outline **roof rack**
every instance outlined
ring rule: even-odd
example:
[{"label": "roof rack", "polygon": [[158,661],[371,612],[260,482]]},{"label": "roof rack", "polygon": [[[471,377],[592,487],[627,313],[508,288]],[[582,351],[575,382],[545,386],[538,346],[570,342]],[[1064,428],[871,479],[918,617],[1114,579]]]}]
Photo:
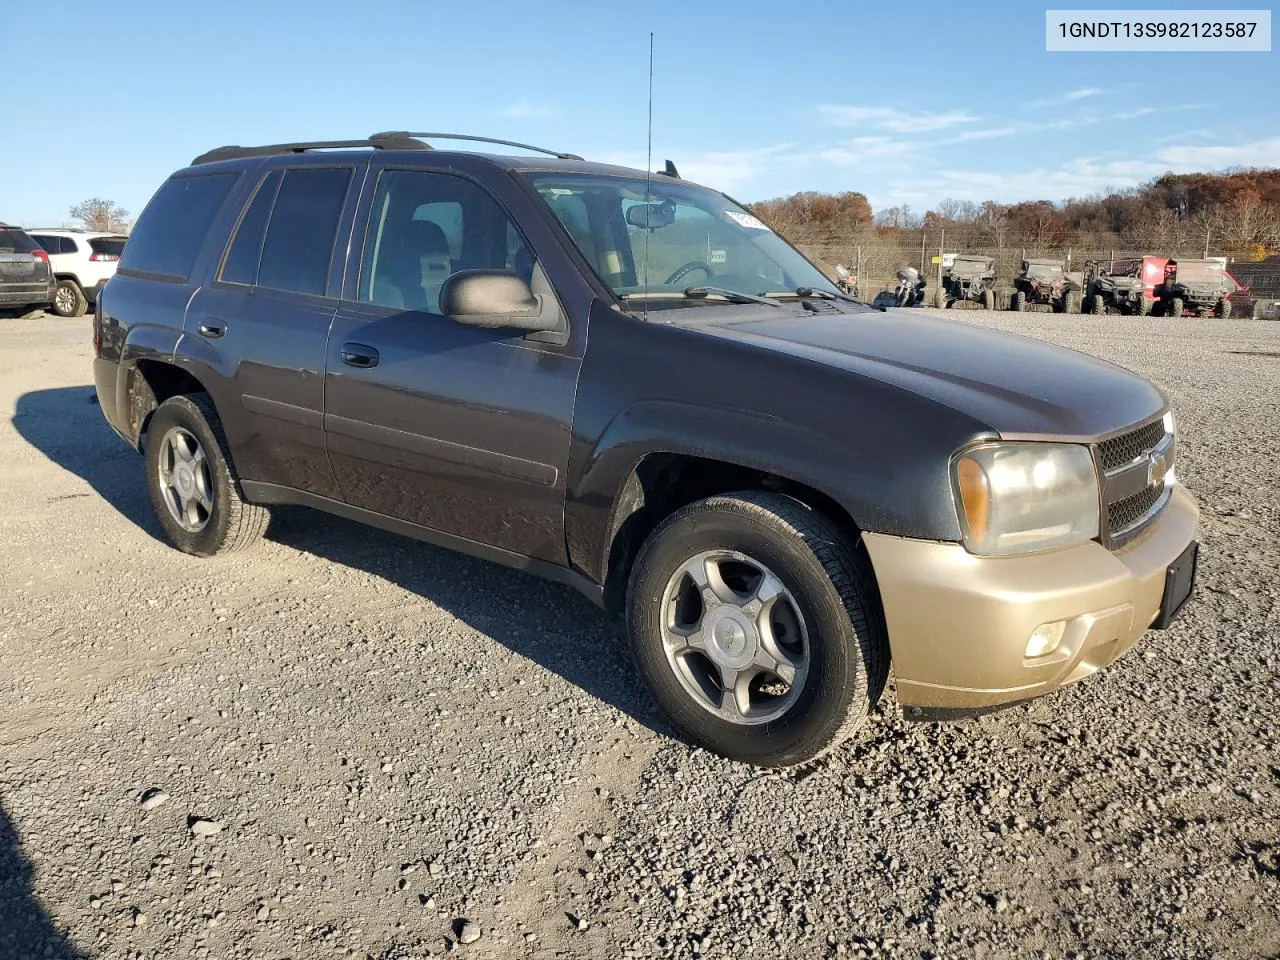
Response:
[{"label": "roof rack", "polygon": [[234,145],[219,147],[198,156],[191,162],[192,166],[227,160],[259,156],[269,156],[290,153],[300,153],[311,150],[371,147],[376,149],[417,150],[431,150],[431,146],[409,136],[398,134],[380,134],[366,139],[285,143],[250,147]]},{"label": "roof rack", "polygon": [[557,151],[528,144],[513,141],[470,135],[434,132],[389,131],[373,134],[369,139],[373,141],[425,138],[459,140],[502,145],[520,148],[568,160],[584,160],[581,156],[572,153]]}]

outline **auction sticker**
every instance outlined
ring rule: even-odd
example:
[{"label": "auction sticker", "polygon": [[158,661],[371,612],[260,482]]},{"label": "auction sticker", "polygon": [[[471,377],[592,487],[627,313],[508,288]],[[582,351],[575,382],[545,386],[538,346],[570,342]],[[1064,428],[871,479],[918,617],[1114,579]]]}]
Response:
[{"label": "auction sticker", "polygon": [[743,227],[749,229],[769,230],[770,228],[756,217],[750,214],[733,211],[724,211],[726,216]]},{"label": "auction sticker", "polygon": [[1271,10],[1046,10],[1046,50],[1061,52],[1271,52]]}]

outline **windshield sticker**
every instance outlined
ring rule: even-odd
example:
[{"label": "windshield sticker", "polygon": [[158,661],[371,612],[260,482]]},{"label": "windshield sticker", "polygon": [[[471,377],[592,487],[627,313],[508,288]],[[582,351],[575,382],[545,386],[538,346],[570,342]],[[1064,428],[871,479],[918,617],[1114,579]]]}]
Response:
[{"label": "windshield sticker", "polygon": [[710,251],[709,260],[710,264],[724,264],[727,260],[727,251],[722,249],[714,249]]},{"label": "windshield sticker", "polygon": [[757,218],[752,215],[735,211],[724,211],[726,216],[741,226],[748,229],[769,230],[770,228]]}]

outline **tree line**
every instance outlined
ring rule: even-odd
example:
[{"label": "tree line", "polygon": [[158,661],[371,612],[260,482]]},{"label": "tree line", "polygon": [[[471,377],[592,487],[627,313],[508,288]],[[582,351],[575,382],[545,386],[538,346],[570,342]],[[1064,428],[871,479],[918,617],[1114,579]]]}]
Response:
[{"label": "tree line", "polygon": [[865,194],[853,191],[833,195],[809,191],[753,204],[752,211],[794,242],[806,244],[903,242],[945,231],[976,246],[993,249],[1029,248],[1040,254],[1074,248],[1115,248],[1160,254],[1202,248],[1236,259],[1259,261],[1280,252],[1280,169],[1247,169],[1218,174],[1166,174],[1132,189],[1057,202],[1044,200],[1010,204],[947,199],[921,214],[904,205],[873,211]]}]

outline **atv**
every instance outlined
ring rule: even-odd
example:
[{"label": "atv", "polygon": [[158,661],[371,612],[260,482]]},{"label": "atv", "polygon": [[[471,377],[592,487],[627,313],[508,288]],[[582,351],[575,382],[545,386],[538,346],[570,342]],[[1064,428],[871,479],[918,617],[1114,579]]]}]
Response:
[{"label": "atv", "polygon": [[971,301],[990,311],[995,309],[995,261],[992,257],[972,255],[957,255],[944,275],[935,302],[935,306],[950,308],[957,302]]},{"label": "atv", "polygon": [[1190,259],[1186,260],[1170,260],[1165,269],[1164,281],[1157,292],[1162,314],[1169,317],[1181,317],[1188,313],[1202,317],[1212,314],[1224,319],[1231,315],[1231,302],[1227,295],[1228,286],[1225,281],[1225,267],[1220,261],[1209,259]]},{"label": "atv", "polygon": [[1147,299],[1144,281],[1142,276],[1143,258],[1127,258],[1118,260],[1088,260],[1084,271],[1085,311],[1095,315],[1103,315],[1112,310],[1135,316],[1147,316],[1152,302]]},{"label": "atv", "polygon": [[925,295],[926,280],[915,267],[906,266],[897,271],[898,284],[893,294],[894,298],[894,305],[901,307],[909,307],[918,306],[924,303]]},{"label": "atv", "polygon": [[1022,260],[1021,274],[1015,279],[1015,290],[1011,303],[1011,310],[1022,311],[1033,305],[1048,304],[1055,313],[1079,313],[1082,279],[1081,273],[1069,273],[1064,271],[1064,262],[1060,260],[1038,259]]}]

